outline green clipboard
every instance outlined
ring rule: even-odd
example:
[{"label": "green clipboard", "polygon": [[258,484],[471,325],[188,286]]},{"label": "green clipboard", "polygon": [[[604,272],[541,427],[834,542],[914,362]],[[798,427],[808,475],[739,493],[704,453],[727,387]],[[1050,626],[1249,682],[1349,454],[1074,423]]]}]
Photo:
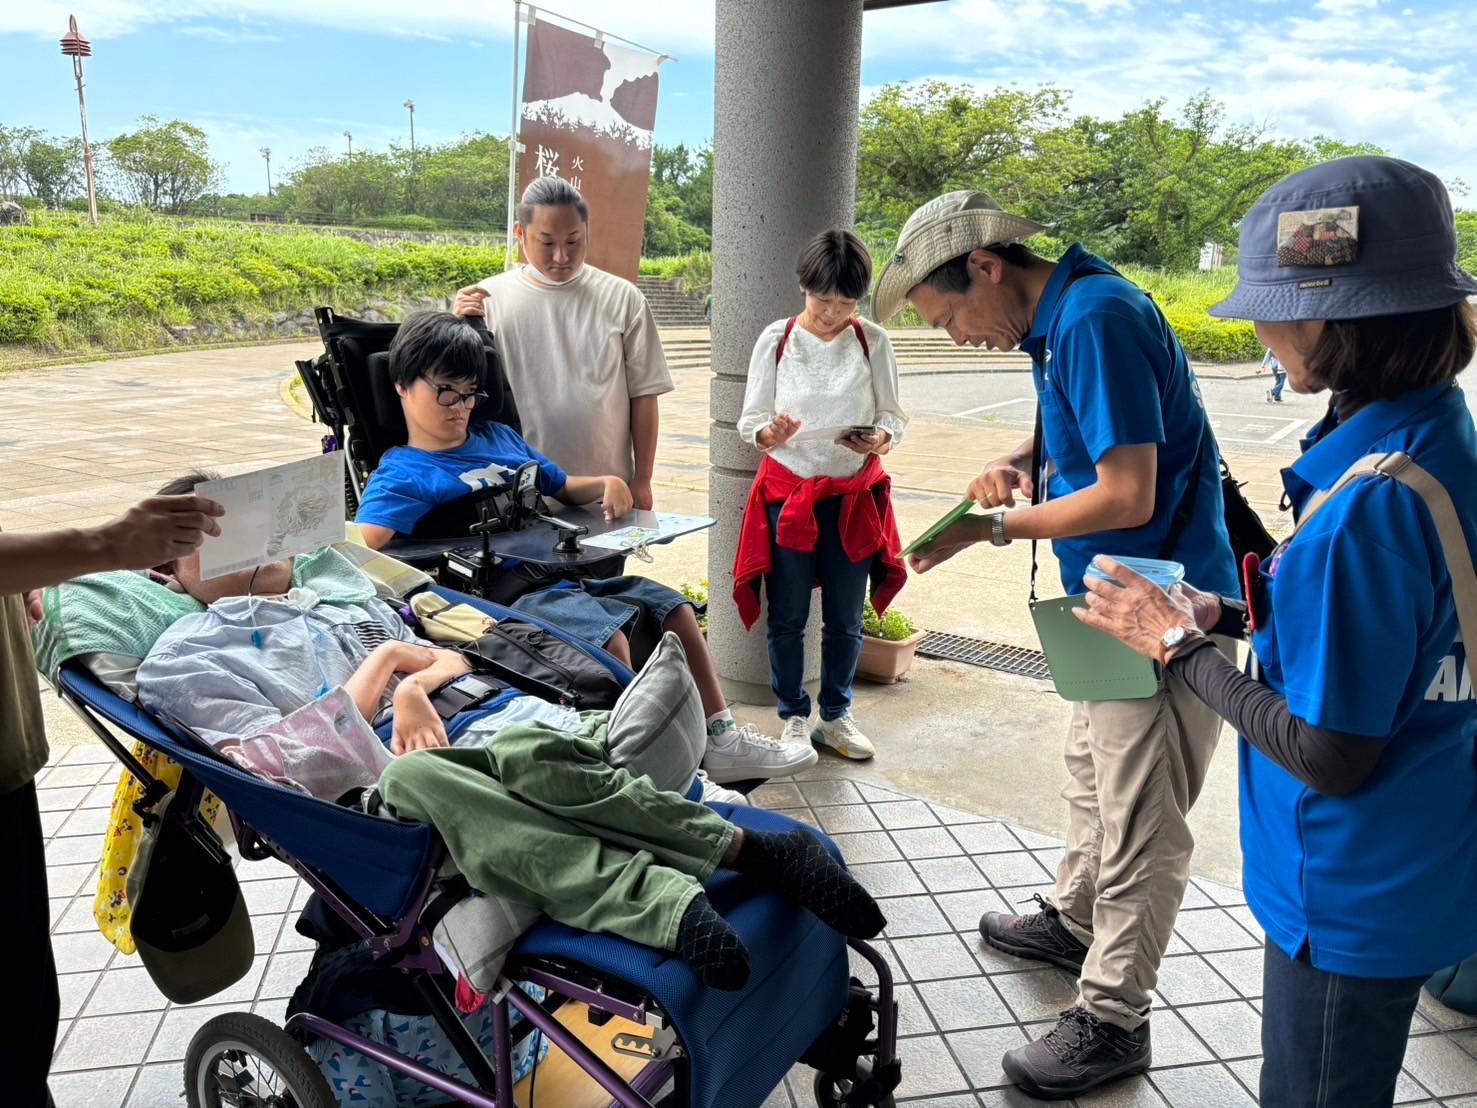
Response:
[{"label": "green clipboard", "polygon": [[1156,695],[1162,686],[1161,667],[1105,633],[1081,623],[1072,612],[1087,605],[1083,595],[1039,601],[1032,610],[1032,616],[1058,695],[1070,702],[1146,699]]},{"label": "green clipboard", "polygon": [[927,529],[916,539],[901,551],[900,557],[906,557],[932,542],[947,527],[968,515],[975,506],[975,501],[965,500],[951,510]]}]

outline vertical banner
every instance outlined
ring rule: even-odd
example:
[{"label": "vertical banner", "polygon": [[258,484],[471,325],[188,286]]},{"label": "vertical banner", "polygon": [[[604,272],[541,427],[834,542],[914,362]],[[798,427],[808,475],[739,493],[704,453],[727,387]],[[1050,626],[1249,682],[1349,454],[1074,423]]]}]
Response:
[{"label": "vertical banner", "polygon": [[540,176],[560,176],[579,189],[591,207],[589,263],[633,282],[637,277],[643,236],[657,99],[659,57],[617,45],[543,20],[536,20],[529,26],[521,135],[523,151],[519,161],[519,180],[522,188]]}]

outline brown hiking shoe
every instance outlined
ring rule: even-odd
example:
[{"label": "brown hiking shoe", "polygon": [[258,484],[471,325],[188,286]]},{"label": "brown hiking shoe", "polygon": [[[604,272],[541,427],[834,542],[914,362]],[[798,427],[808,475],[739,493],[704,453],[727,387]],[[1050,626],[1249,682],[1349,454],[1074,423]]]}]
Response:
[{"label": "brown hiking shoe", "polygon": [[1036,893],[1032,898],[1041,910],[1025,916],[994,912],[986,912],[978,925],[981,935],[990,946],[1017,957],[1048,962],[1075,972],[1080,972],[1088,950],[1062,923],[1058,909]]},{"label": "brown hiking shoe", "polygon": [[1018,1086],[1035,1097],[1052,1100],[1077,1096],[1117,1078],[1146,1071],[1151,1063],[1150,1030],[1147,1021],[1131,1032],[1100,1020],[1082,1008],[1074,1007],[1062,1013],[1056,1026],[1040,1039],[1007,1052],[1002,1059],[1003,1072]]}]

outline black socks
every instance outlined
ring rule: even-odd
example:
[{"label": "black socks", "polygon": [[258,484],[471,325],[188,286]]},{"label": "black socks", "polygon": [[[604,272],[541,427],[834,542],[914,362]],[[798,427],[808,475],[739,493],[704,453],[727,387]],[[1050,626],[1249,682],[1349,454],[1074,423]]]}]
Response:
[{"label": "black socks", "polygon": [[872,939],[886,927],[886,920],[873,898],[829,853],[815,836],[800,827],[785,833],[757,831],[745,828],[741,847],[732,868],[756,881],[773,888],[812,912],[823,922],[845,936],[858,939]]},{"label": "black socks", "polygon": [[747,983],[751,967],[749,954],[738,934],[714,909],[706,896],[700,893],[693,900],[680,921],[676,947],[678,955],[692,967],[701,982],[708,986],[729,991],[738,991]]}]

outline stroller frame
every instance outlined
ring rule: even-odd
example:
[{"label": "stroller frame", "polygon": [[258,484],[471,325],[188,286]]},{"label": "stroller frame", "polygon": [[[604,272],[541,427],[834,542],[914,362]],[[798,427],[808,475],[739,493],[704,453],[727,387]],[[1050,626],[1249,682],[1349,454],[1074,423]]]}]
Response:
[{"label": "stroller frame", "polygon": [[[439,839],[399,919],[386,918],[360,904],[324,872],[299,860],[225,804],[243,861],[275,858],[296,872],[357,935],[367,942],[375,959],[408,973],[434,1019],[480,1087],[474,1087],[316,1015],[302,1011],[287,1018],[286,1031],[319,1036],[349,1048],[475,1108],[514,1108],[511,1054],[515,1046],[536,1032],[543,1033],[612,1097],[612,1108],[655,1108],[652,1099],[672,1079],[676,1089],[663,1103],[691,1103],[683,1043],[655,1002],[635,986],[562,961],[521,960],[515,947],[492,995],[493,1058],[489,1061],[439,984],[446,974],[422,915],[433,895],[434,877],[447,852]],[[629,1083],[557,1019],[551,999],[586,1003],[592,1023],[603,1024],[611,1015],[658,1029],[651,1060]],[[833,1100],[839,1104],[890,1104],[899,1071],[896,1050],[896,1006],[892,973],[882,956],[866,942],[848,939],[848,944],[878,975],[877,993],[869,1005],[878,1018],[878,1036],[867,1040],[865,1054],[876,1058],[875,1069],[857,1057],[863,1089],[874,1088],[881,1099]],[[56,692],[143,787],[145,797],[134,806],[144,817],[169,790],[140,765],[125,742],[108,729],[101,710],[83,694],[97,680],[71,662],[63,668]],[[214,833],[198,816],[205,788],[184,765],[175,802],[164,818],[179,820],[189,834],[215,839]],[[191,751],[236,770],[232,763],[182,727],[156,721],[169,737]],[[549,999],[539,1004],[516,986],[515,979],[546,988]],[[543,622],[534,622],[601,658],[604,653]],[[525,1018],[516,1035],[512,1032],[510,1005]],[[817,1079],[852,1081],[856,1074],[821,1074]],[[135,737],[169,756],[172,752],[140,733]],[[873,1074],[883,1075],[880,1087],[866,1079]]]}]

